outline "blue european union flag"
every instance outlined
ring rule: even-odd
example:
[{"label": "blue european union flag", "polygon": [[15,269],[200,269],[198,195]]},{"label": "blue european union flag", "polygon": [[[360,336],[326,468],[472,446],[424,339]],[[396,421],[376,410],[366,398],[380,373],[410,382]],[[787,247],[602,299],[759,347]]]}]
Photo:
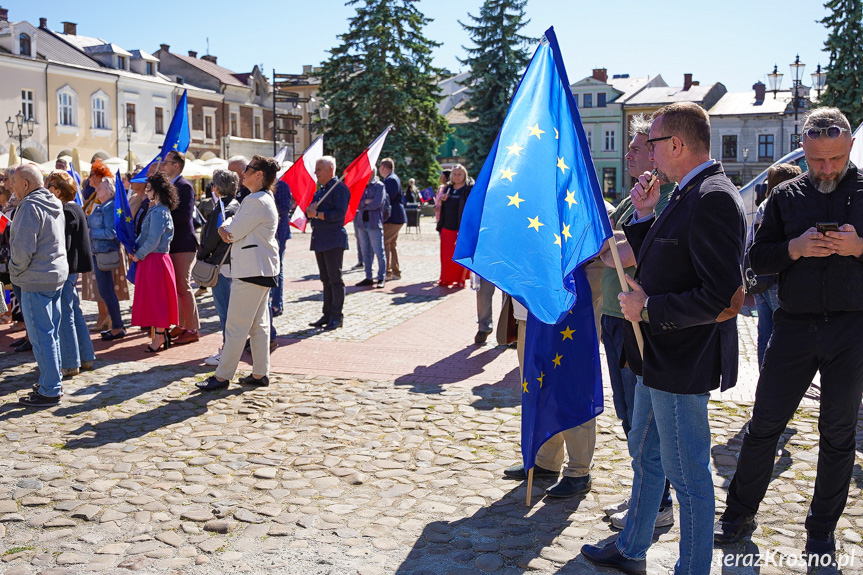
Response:
[{"label": "blue european union flag", "polygon": [[[126,191],[123,184],[121,175],[118,169],[115,178],[114,225],[118,240],[122,243],[128,254],[133,254],[137,249],[132,213],[129,205]],[[132,261],[129,266],[127,277],[134,285],[136,262]]]},{"label": "blue european union flag", "polygon": [[187,151],[191,140],[189,126],[187,96],[187,92],[185,89],[183,94],[176,107],[173,117],[166,134],[160,154],[155,158],[136,176],[131,181],[137,183],[146,183],[147,175],[150,166],[156,163],[161,163],[168,152],[174,150],[184,153]]},{"label": "blue european union flag", "polygon": [[586,138],[563,64],[553,28],[548,28],[514,95],[503,125],[468,198],[461,222],[453,260],[470,269],[519,301],[540,321],[555,325],[571,309],[576,299],[570,274],[582,263],[594,257],[612,233]]},{"label": "blue european union flag", "polygon": [[75,167],[70,163],[70,169],[66,172],[74,179],[76,186],[76,195],[74,200],[79,206],[83,207],[83,200],[80,193],[81,185],[81,178],[80,174],[76,171]]},{"label": "blue european union flag", "polygon": [[214,200],[216,203],[215,209],[217,210],[216,219],[217,217],[216,224],[217,229],[221,227],[225,220],[225,216],[224,205],[221,199],[214,194],[213,195]]},{"label": "blue european union flag", "polygon": [[529,315],[526,329],[522,387],[522,452],[525,469],[534,467],[536,454],[543,443],[560,432],[582,424],[594,418],[603,411],[602,375],[590,286],[583,270],[580,266],[572,275],[578,293],[589,295],[577,299],[573,308],[566,313],[561,321],[554,325],[539,322],[533,315]]}]

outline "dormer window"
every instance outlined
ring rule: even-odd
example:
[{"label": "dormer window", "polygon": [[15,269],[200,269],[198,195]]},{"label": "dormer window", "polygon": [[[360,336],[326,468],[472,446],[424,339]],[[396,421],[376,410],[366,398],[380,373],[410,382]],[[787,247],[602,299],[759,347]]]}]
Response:
[{"label": "dormer window", "polygon": [[149,75],[155,75],[155,71],[154,64],[151,62],[146,62],[146,74]]},{"label": "dormer window", "polygon": [[597,107],[603,108],[606,107],[606,93],[602,92],[598,93],[597,94]]},{"label": "dormer window", "polygon": [[31,39],[29,35],[25,33],[21,33],[19,36],[19,55],[24,56],[31,56]]},{"label": "dormer window", "polygon": [[118,56],[118,68],[124,70],[128,69],[127,68],[127,60],[125,56]]}]

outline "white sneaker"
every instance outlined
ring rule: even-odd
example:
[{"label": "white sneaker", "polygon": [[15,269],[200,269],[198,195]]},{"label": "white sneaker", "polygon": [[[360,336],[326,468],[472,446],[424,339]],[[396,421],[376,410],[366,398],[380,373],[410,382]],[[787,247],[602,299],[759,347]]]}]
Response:
[{"label": "white sneaker", "polygon": [[209,357],[204,360],[205,365],[212,366],[218,366],[220,362],[222,349],[220,349],[217,353]]},{"label": "white sneaker", "polygon": [[626,498],[625,500],[617,504],[604,508],[605,514],[609,517],[616,514],[626,511],[630,505],[630,499]]},{"label": "white sneaker", "polygon": [[[656,528],[671,527],[674,523],[673,506],[668,506],[666,507],[660,508],[654,527]],[[627,510],[613,515],[610,517],[611,521],[611,526],[616,529],[623,529],[626,524],[628,512],[628,508]]]}]

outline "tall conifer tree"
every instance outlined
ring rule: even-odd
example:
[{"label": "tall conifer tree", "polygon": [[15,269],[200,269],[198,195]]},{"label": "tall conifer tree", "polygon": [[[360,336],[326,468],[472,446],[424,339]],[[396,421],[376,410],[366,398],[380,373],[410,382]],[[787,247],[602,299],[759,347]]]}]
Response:
[{"label": "tall conifer tree", "polygon": [[478,173],[504,121],[512,95],[530,59],[527,47],[534,40],[518,33],[530,21],[525,19],[525,6],[528,0],[485,0],[478,16],[468,15],[473,24],[459,23],[468,32],[475,47],[464,47],[468,55],[461,63],[469,66],[470,74],[464,85],[470,86],[471,94],[464,105],[467,117],[475,121],[468,124],[465,138],[468,144],[466,155],[469,170],[473,174]]},{"label": "tall conifer tree", "polygon": [[432,50],[441,44],[425,38],[423,28],[429,21],[416,6],[418,0],[350,0],[345,4],[356,7],[356,15],[349,20],[348,32],[340,35],[341,44],[331,50],[329,59],[324,62],[321,75],[320,96],[331,108],[325,139],[326,147],[334,153],[341,171],[390,123],[394,124],[382,152],[382,157],[392,157],[396,162],[396,171],[404,182],[413,176],[421,183],[436,182],[440,168],[435,157],[449,130],[446,121],[438,112],[437,105],[442,98],[436,83],[443,71],[432,65]]},{"label": "tall conifer tree", "polygon": [[821,21],[830,31],[824,46],[830,57],[827,73],[826,88],[821,96],[820,105],[839,107],[850,121],[853,131],[863,120],[863,0],[828,0],[824,7],[831,13]]}]

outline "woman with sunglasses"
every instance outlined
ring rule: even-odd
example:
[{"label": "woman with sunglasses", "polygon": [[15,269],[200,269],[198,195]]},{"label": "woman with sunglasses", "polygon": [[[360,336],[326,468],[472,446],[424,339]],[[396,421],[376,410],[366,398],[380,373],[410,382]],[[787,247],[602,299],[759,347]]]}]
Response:
[{"label": "woman with sunglasses", "polygon": [[452,169],[449,182],[440,197],[440,216],[437,226],[437,230],[440,234],[440,249],[441,271],[438,285],[444,287],[456,287],[463,288],[469,271],[452,260],[463,210],[468,196],[471,190],[466,169],[461,164],[456,164]]}]

